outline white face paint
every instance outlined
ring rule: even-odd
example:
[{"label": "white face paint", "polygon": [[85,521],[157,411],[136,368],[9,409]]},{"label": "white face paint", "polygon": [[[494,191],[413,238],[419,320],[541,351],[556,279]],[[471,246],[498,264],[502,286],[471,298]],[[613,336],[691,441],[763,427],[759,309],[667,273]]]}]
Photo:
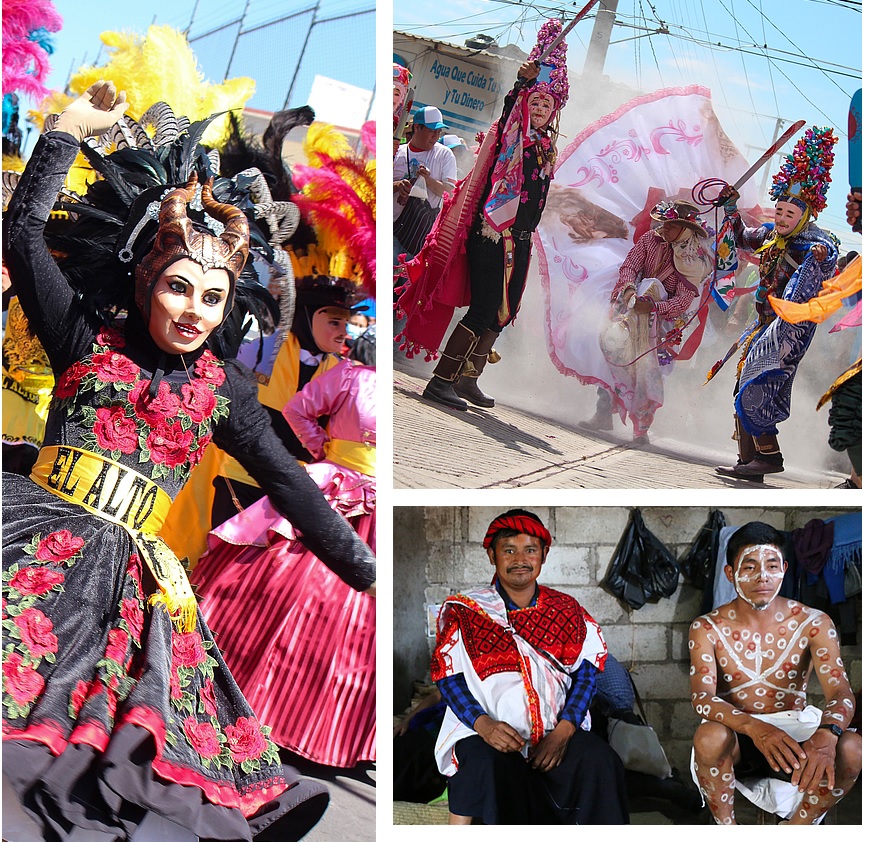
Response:
[{"label": "white face paint", "polygon": [[743,548],[736,560],[734,567],[734,585],[739,597],[756,610],[765,610],[773,601],[781,588],[785,572],[785,565],[781,550],[773,545],[754,545]]}]

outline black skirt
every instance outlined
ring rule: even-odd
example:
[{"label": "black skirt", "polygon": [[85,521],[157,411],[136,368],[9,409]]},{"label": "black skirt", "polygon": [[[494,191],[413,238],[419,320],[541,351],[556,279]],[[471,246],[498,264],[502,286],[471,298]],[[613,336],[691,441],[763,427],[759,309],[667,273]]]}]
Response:
[{"label": "black skirt", "polygon": [[3,708],[4,772],[29,814],[41,825],[46,840],[62,840],[76,827],[98,830],[122,839],[129,838],[148,811],[156,812],[207,840],[299,839],[314,826],[328,805],[328,792],[322,784],[299,778],[281,766],[277,750],[236,685],[200,613],[195,632],[177,631],[163,605],[149,604],[157,585],[127,531],[51,494],[21,475],[3,474],[3,569],[4,619]]}]

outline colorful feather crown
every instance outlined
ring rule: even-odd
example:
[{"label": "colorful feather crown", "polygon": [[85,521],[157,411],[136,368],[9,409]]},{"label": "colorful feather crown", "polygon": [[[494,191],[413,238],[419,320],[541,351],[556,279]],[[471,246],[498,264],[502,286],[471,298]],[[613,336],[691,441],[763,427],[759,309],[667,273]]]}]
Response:
[{"label": "colorful feather crown", "polygon": [[[566,43],[562,40],[554,49],[550,55],[544,59],[545,63],[552,65],[551,78],[549,82],[537,82],[531,90],[551,94],[556,101],[559,109],[565,107],[569,94],[569,88],[566,59],[567,49]],[[539,31],[537,41],[528,58],[529,61],[535,61],[555,38],[561,33],[562,29],[561,21],[553,18],[545,22]]]},{"label": "colorful feather crown", "polygon": [[834,159],[833,148],[838,139],[834,136],[831,128],[819,128],[815,126],[806,130],[804,137],[796,143],[793,153],[787,156],[778,173],[774,176],[770,196],[776,201],[798,200],[808,206],[813,216],[817,216],[826,206],[826,195],[831,179],[830,174]]}]

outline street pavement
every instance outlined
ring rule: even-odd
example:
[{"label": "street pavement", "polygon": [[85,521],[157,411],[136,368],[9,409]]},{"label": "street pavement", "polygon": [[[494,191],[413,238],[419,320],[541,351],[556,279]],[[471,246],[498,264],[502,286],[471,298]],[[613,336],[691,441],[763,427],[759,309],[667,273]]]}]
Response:
[{"label": "street pavement", "polygon": [[717,451],[686,442],[657,437],[651,428],[649,445],[635,447],[630,432],[616,420],[612,433],[592,432],[500,403],[490,410],[471,407],[465,412],[426,401],[421,395],[432,367],[398,356],[393,374],[394,450],[393,487],[407,489],[595,488],[600,489],[693,489],[716,488],[771,489],[832,488],[846,477],[839,471],[811,470],[788,467],[783,473],[768,475],[762,484],[728,479],[714,473],[714,466],[735,462],[735,442],[729,449]]},{"label": "street pavement", "polygon": [[[327,786],[330,794],[330,803],[321,819],[305,837],[313,842],[376,842],[376,769],[374,763],[362,762],[350,770],[316,764],[281,748],[280,755],[285,768],[295,770],[302,777],[320,781]],[[3,842],[41,842],[44,838],[35,824],[18,805],[13,791],[4,775],[3,782]],[[196,834],[166,820],[139,827],[134,837],[141,842],[198,842]],[[117,837],[97,831],[79,828],[64,838],[74,842],[109,842]],[[288,842],[280,838],[275,842]]]},{"label": "street pavement", "polygon": [[306,837],[311,842],[373,842],[376,838],[376,768],[374,763],[361,762],[353,770],[319,765],[281,749],[281,757],[286,766],[295,768],[300,776],[320,781],[328,787],[330,795],[330,803],[322,818]]}]

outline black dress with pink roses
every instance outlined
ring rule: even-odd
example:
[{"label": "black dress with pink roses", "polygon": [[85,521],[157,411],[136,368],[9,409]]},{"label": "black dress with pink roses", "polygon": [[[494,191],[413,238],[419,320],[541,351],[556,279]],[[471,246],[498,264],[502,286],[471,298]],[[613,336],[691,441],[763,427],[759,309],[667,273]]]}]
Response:
[{"label": "black dress with pink roses", "polygon": [[[299,839],[319,820],[329,801],[326,789],[316,782],[295,778],[279,762],[278,751],[236,685],[201,615],[194,632],[177,631],[163,606],[148,603],[157,586],[127,530],[58,497],[21,475],[3,475],[3,771],[48,840],[62,840],[77,827],[129,838],[148,811],[157,812],[206,840]],[[134,307],[122,330],[103,327],[88,315],[45,247],[44,224],[78,148],[72,137],[55,131],[41,138],[4,217],[4,260],[28,320],[47,352],[58,382],[43,444],[82,447],[149,477],[174,499],[211,440],[237,458],[259,481],[276,507],[303,533],[303,542],[348,584],[362,591],[375,580],[374,557],[273,434],[270,419],[258,402],[251,374],[234,362],[217,360],[206,347],[183,357],[169,357],[155,346]]]}]

